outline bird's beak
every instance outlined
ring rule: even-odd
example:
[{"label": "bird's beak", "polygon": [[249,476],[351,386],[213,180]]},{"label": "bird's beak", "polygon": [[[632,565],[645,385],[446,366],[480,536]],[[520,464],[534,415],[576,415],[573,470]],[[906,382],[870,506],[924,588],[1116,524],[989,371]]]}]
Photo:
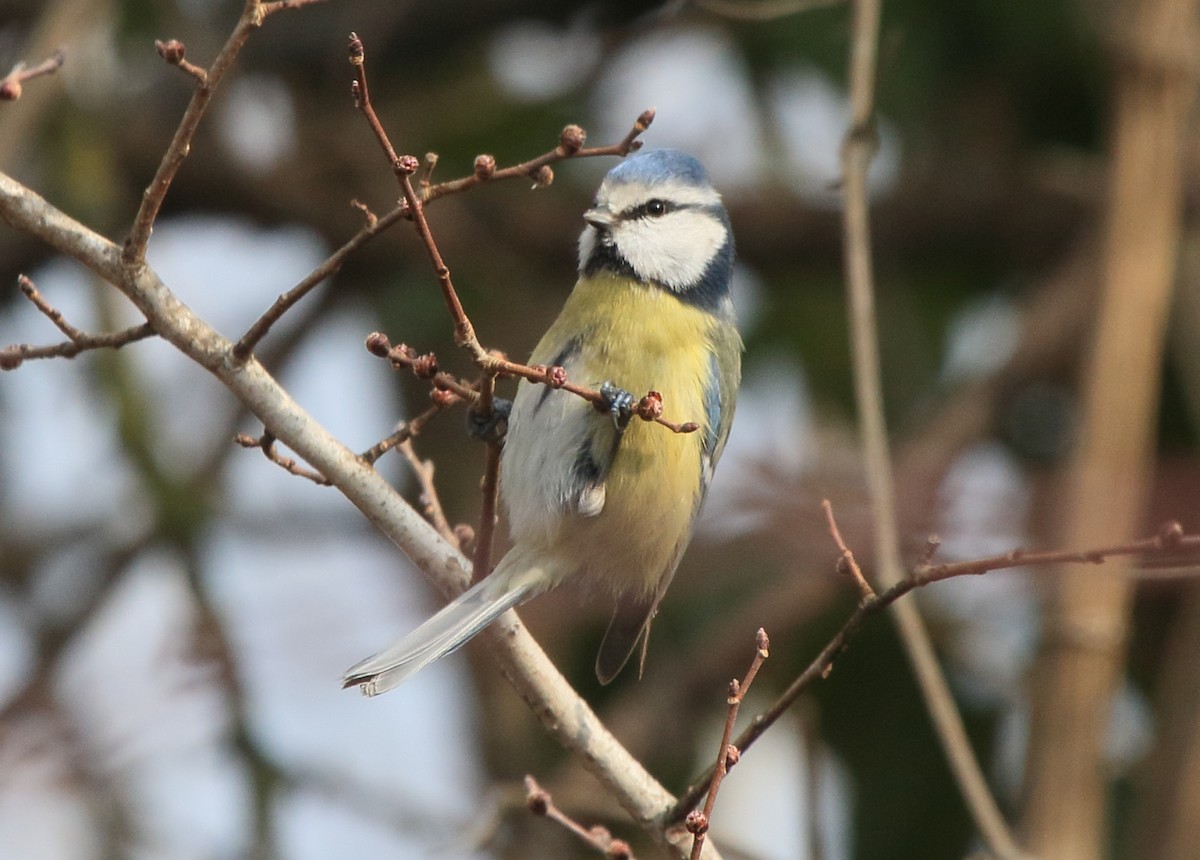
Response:
[{"label": "bird's beak", "polygon": [[593,207],[585,212],[583,216],[584,220],[592,226],[600,230],[605,231],[611,230],[615,222],[614,216],[610,209],[606,207]]}]

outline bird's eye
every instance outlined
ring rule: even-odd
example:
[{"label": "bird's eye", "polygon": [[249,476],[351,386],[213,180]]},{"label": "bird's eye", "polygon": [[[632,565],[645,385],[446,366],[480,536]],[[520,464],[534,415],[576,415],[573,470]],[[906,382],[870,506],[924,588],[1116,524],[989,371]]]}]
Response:
[{"label": "bird's eye", "polygon": [[645,205],[645,211],[647,215],[654,217],[659,217],[665,214],[667,210],[667,206],[664,201],[657,199],[649,200]]}]

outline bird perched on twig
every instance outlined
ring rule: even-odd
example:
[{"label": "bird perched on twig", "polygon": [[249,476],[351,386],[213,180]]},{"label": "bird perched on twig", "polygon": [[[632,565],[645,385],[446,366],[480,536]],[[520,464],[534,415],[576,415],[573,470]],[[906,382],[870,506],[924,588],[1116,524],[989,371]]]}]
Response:
[{"label": "bird perched on twig", "polygon": [[[616,597],[616,607],[596,660],[596,673],[602,684],[613,680],[640,644],[643,662],[650,626],[680,560],[730,428],[739,381],[742,345],[730,300],[734,245],[727,213],[702,164],[675,149],[635,154],[608,172],[584,218],[586,225],[579,242],[579,278],[560,314],[535,349],[529,363],[563,367],[571,380],[597,385],[605,412],[572,393],[522,380],[510,407],[502,460],[501,491],[514,544],[493,572],[391,647],[347,670],[342,682],[372,695],[392,689],[424,666],[460,647],[505,611],[567,580],[583,581]],[[667,414],[677,421],[698,424],[696,432],[680,433],[633,418],[638,393],[660,391]]]}]

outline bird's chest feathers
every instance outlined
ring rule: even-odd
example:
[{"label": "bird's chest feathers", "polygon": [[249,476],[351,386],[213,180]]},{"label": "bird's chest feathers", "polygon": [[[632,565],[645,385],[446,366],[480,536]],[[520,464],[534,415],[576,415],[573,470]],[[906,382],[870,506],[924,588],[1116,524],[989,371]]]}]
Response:
[{"label": "bird's chest feathers", "polygon": [[506,453],[508,480],[506,496],[515,536],[541,535],[540,541],[556,541],[562,527],[568,528],[572,558],[611,558],[612,566],[657,574],[671,566],[690,527],[690,520],[701,495],[702,442],[708,426],[704,392],[711,373],[712,317],[659,289],[603,275],[581,281],[531,358],[532,363],[563,365],[571,381],[593,388],[608,380],[639,398],[652,390],[662,393],[665,417],[679,423],[696,422],[701,429],[685,435],[635,417],[619,437],[611,418],[572,394],[523,383],[516,400]]},{"label": "bird's chest feathers", "polygon": [[[533,362],[550,363],[556,360],[556,350],[569,341],[575,348],[564,362],[570,378],[579,384],[595,387],[607,380],[639,397],[654,389],[664,397],[664,416],[678,423],[695,422],[705,426],[704,389],[710,368],[712,318],[708,313],[684,303],[663,289],[608,276],[583,279],[575,288],[558,319],[534,353]],[[648,426],[636,418],[629,429],[650,430],[652,434],[628,433],[622,445],[637,446],[640,436],[670,434],[666,428]]]}]

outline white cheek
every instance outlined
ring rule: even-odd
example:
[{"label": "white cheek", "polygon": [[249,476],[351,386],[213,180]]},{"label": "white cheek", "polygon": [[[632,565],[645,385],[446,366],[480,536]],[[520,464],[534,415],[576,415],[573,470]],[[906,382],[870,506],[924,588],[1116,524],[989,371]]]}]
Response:
[{"label": "white cheek", "polygon": [[579,252],[579,270],[582,272],[595,247],[596,239],[594,228],[589,225],[585,227],[580,236],[578,244]]},{"label": "white cheek", "polygon": [[723,224],[708,213],[692,210],[682,210],[657,219],[649,218],[623,224],[617,231],[616,241],[622,255],[642,278],[655,281],[677,291],[688,287],[700,278],[715,255],[726,242],[727,232]]}]

